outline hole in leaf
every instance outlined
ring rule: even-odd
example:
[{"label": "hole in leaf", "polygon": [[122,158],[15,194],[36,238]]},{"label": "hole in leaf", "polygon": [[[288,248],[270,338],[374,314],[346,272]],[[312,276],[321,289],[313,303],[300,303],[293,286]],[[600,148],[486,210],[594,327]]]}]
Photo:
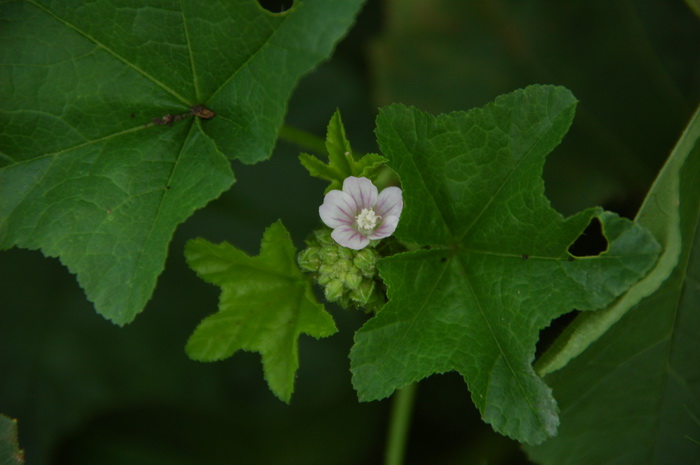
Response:
[{"label": "hole in leaf", "polygon": [[590,223],[584,231],[569,248],[568,251],[571,255],[578,257],[592,256],[596,256],[607,250],[608,244],[607,240],[603,234],[602,226],[598,218],[593,218]]},{"label": "hole in leaf", "polygon": [[578,311],[572,311],[557,318],[552,321],[549,326],[540,331],[539,339],[536,346],[536,355],[535,359],[538,360],[545,351],[549,349],[559,335],[561,335],[565,328],[577,317],[580,312]]},{"label": "hole in leaf", "polygon": [[293,5],[293,0],[258,0],[258,2],[262,8],[272,13],[281,13],[285,12],[290,9]]}]

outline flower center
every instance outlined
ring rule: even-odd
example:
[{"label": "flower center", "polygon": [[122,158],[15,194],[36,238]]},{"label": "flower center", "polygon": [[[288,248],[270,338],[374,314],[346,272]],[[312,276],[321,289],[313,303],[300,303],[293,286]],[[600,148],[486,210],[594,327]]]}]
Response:
[{"label": "flower center", "polygon": [[377,221],[381,220],[381,216],[375,214],[374,209],[363,208],[359,215],[356,216],[357,226],[362,230],[373,230],[377,225]]}]

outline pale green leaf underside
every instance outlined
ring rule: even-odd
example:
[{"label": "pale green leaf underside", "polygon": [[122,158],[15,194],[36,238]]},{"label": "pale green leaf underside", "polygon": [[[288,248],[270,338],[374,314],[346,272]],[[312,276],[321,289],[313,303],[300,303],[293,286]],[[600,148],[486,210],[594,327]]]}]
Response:
[{"label": "pale green leaf underside", "polygon": [[700,352],[697,347],[700,336],[700,222],[700,198],[697,187],[700,170],[700,111],[698,111],[658,176],[637,217],[638,222],[653,231],[665,249],[677,251],[677,266],[669,265],[670,259],[662,257],[650,277],[673,268],[670,276],[649,295],[623,315],[617,323],[563,368],[545,377],[553,388],[561,408],[561,428],[558,436],[539,447],[526,449],[531,457],[539,463],[556,465],[564,462],[568,464],[613,463],[623,465],[697,463],[700,451]]},{"label": "pale green leaf underside", "polygon": [[[151,1],[134,4],[121,0],[102,2],[20,0],[0,2],[0,101],[0,248],[18,247],[42,250],[46,256],[57,256],[72,271],[99,313],[119,324],[130,322],[144,307],[163,268],[169,241],[176,226],[231,186],[234,179],[227,159],[255,162],[269,157],[292,89],[301,76],[330,54],[333,46],[350,25],[362,1],[327,2],[316,0],[298,1],[288,13],[274,16],[261,8],[255,0],[217,3]],[[217,114],[207,121],[188,116],[170,126],[153,126],[150,121],[168,114],[187,115],[191,106],[203,103]]]},{"label": "pale green leaf underside", "polygon": [[[539,332],[553,319],[575,308],[592,311],[605,305],[642,277],[655,262],[659,249],[651,234],[629,221],[599,209],[590,209],[566,219],[551,208],[545,196],[541,175],[545,156],[558,144],[570,125],[576,101],[566,89],[548,86],[533,86],[501,97],[482,109],[433,117],[418,110],[397,105],[382,109],[377,124],[378,141],[391,166],[400,175],[406,204],[397,233],[398,238],[431,248],[390,257],[380,263],[380,272],[389,287],[389,303],[357,333],[351,355],[354,384],[361,400],[379,399],[405,385],[430,375],[455,370],[462,374],[483,417],[495,430],[524,442],[538,443],[556,434],[558,423],[557,407],[550,390],[531,367]],[[594,216],[600,220],[609,243],[608,251],[599,257],[572,258],[566,251]]]},{"label": "pale green leaf underside", "polygon": [[196,239],[187,244],[185,254],[189,264],[203,280],[219,286],[222,290],[218,312],[204,319],[189,339],[186,350],[191,358],[202,361],[212,361],[228,358],[238,350],[255,351],[261,354],[265,377],[272,392],[283,401],[288,402],[292,393],[295,374],[298,367],[298,337],[303,333],[317,338],[329,336],[337,331],[332,318],[315,299],[309,282],[298,268],[295,261],[296,251],[285,228],[278,221],[265,231],[259,256],[251,257],[227,243],[213,244],[203,239]]}]

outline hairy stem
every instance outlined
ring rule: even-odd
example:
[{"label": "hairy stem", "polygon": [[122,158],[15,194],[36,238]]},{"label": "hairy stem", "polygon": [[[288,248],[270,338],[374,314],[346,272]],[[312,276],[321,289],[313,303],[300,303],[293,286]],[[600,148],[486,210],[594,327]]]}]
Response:
[{"label": "hairy stem", "polygon": [[278,132],[278,137],[281,139],[299,146],[304,149],[317,154],[327,156],[327,151],[325,145],[325,141],[321,138],[313,134],[297,128],[287,125],[283,125]]},{"label": "hairy stem", "polygon": [[402,465],[404,459],[412,409],[413,407],[417,384],[416,382],[406,386],[395,393],[393,397],[388,435],[385,453],[385,465]]}]

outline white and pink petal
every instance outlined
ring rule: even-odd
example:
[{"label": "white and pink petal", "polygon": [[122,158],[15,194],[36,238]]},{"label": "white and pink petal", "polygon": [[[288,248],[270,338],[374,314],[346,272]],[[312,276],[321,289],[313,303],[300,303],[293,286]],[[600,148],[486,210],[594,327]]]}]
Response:
[{"label": "white and pink petal", "polygon": [[356,206],[354,201],[350,195],[345,192],[337,190],[332,190],[326,194],[323,204],[319,208],[319,214],[323,222],[330,228],[336,228],[342,225],[350,225],[354,223],[355,219],[355,212]]},{"label": "white and pink petal", "polygon": [[373,240],[380,239],[387,237],[393,234],[397,227],[399,220],[398,216],[390,215],[392,216],[383,217],[382,222],[372,233],[368,235],[369,239]]},{"label": "white and pink petal", "polygon": [[331,236],[336,242],[342,246],[355,250],[361,250],[369,244],[369,239],[351,226],[343,225],[332,230]]},{"label": "white and pink petal", "polygon": [[372,208],[376,204],[378,196],[378,189],[368,178],[362,177],[361,178],[350,176],[344,180],[343,187],[343,191],[349,194],[355,201],[357,208],[357,212],[361,211],[364,208]]},{"label": "white and pink petal", "polygon": [[391,186],[386,188],[379,194],[375,209],[376,213],[382,217],[393,216],[399,217],[401,213],[403,206],[402,192],[400,188]]}]

